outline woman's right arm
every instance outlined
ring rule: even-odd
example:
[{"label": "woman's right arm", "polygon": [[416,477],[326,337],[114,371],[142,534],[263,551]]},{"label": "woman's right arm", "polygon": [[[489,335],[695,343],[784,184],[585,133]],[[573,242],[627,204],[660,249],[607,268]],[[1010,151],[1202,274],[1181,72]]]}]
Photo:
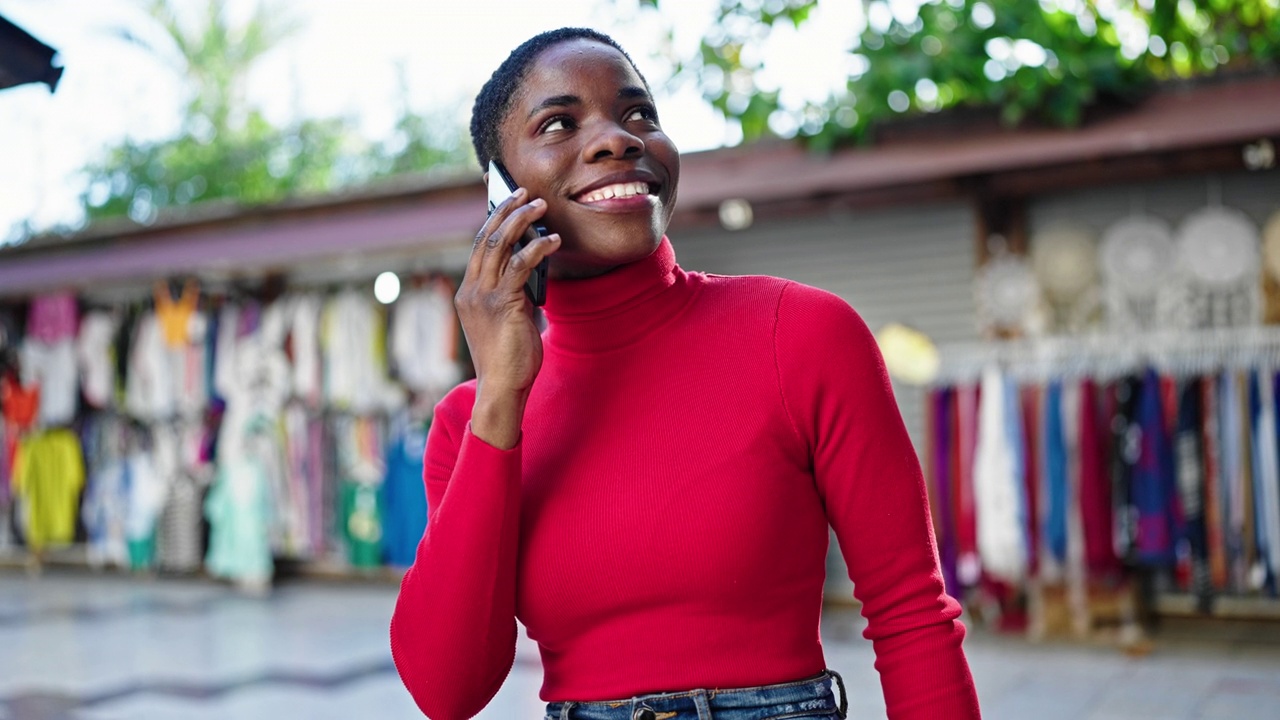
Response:
[{"label": "woman's right arm", "polygon": [[531,269],[560,245],[558,236],[539,239],[515,254],[511,249],[524,230],[545,211],[545,205],[519,192],[495,211],[478,236],[455,302],[477,373],[477,382],[454,389],[437,407],[427,444],[424,471],[430,518],[412,567],[405,574],[391,622],[391,651],[399,674],[423,713],[435,720],[462,720],[478,713],[497,692],[513,664],[516,638],[515,605],[520,503],[521,456],[520,429],[528,394],[542,362],[541,340],[522,287]]}]

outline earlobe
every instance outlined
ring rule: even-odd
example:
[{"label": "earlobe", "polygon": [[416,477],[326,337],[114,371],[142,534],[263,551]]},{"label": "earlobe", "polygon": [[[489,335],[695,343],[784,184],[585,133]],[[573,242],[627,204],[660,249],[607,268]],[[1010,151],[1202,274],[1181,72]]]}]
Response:
[{"label": "earlobe", "polygon": [[486,188],[488,187],[489,177],[489,171],[485,171],[482,176],[482,180],[486,186]]}]

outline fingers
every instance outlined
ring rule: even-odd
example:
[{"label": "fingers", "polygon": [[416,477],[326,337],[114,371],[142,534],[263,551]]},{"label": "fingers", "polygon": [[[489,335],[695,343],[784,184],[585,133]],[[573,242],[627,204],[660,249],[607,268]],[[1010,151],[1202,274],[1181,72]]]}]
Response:
[{"label": "fingers", "polygon": [[508,216],[526,200],[528,191],[523,188],[518,188],[515,192],[496,207],[479,230],[474,238],[472,251],[468,261],[467,276],[478,277],[481,268],[483,257],[487,247],[487,240]]},{"label": "fingers", "polygon": [[501,222],[499,226],[486,237],[484,251],[481,258],[480,277],[492,287],[500,281],[517,242],[526,235],[531,224],[542,216],[546,210],[546,202],[539,198],[514,208]]},{"label": "fingers", "polygon": [[529,243],[522,249],[512,255],[507,265],[502,281],[511,288],[518,290],[522,288],[529,276],[541,261],[560,249],[561,239],[558,233],[552,233],[548,236],[540,237]]}]

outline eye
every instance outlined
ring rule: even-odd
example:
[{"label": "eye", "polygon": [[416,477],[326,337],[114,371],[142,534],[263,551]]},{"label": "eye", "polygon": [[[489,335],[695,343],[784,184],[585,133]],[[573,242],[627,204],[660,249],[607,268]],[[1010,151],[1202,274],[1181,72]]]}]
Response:
[{"label": "eye", "polygon": [[644,121],[656,123],[658,119],[656,108],[650,105],[641,105],[628,112],[625,118],[625,122]]},{"label": "eye", "polygon": [[546,120],[539,129],[539,133],[543,134],[550,132],[569,130],[574,127],[574,122],[570,117],[563,115],[557,115]]}]

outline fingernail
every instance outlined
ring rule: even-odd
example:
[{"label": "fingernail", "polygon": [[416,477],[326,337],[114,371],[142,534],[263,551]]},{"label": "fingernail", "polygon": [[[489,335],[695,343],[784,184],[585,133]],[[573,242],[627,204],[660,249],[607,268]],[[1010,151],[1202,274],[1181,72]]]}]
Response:
[{"label": "fingernail", "polygon": [[537,198],[532,201],[531,204],[536,206],[540,206],[545,205],[545,201],[541,198]]}]

